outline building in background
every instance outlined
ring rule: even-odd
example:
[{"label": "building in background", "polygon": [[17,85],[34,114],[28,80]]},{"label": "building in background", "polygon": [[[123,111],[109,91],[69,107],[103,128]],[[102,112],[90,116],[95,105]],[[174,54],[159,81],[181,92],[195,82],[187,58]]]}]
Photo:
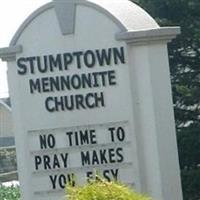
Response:
[{"label": "building in background", "polygon": [[12,112],[9,98],[3,98],[5,99],[0,99],[0,183],[16,180],[18,179],[17,170],[16,157],[15,146],[14,133],[12,116]]},{"label": "building in background", "polygon": [[6,99],[0,99],[0,147],[3,147],[14,146],[15,143],[14,140],[13,124],[10,101],[8,98],[4,98]]}]

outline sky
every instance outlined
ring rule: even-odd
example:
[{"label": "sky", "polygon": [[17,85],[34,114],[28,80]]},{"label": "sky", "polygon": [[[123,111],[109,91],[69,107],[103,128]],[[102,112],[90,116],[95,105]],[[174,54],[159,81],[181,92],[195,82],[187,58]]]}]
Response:
[{"label": "sky", "polygon": [[[46,3],[50,2],[52,0],[0,0],[0,48],[4,47],[8,47],[11,40],[18,28],[29,15],[38,8]],[[4,62],[0,61],[0,98],[7,97],[9,96],[9,93],[7,81],[7,67],[6,62]]]}]

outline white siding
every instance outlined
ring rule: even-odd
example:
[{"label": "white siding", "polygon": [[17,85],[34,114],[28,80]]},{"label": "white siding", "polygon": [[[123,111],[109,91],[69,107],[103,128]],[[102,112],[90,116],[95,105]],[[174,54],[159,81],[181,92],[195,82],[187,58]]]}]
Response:
[{"label": "white siding", "polygon": [[13,123],[11,113],[11,109],[5,104],[0,100],[0,137],[10,137],[14,136],[13,129]]}]

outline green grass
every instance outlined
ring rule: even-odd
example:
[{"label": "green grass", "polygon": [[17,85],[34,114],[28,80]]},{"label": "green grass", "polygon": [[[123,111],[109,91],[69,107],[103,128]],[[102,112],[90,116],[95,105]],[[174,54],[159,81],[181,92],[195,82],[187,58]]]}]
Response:
[{"label": "green grass", "polygon": [[0,186],[0,200],[18,200],[20,199],[20,195],[19,186],[12,186],[8,187],[1,185]]}]

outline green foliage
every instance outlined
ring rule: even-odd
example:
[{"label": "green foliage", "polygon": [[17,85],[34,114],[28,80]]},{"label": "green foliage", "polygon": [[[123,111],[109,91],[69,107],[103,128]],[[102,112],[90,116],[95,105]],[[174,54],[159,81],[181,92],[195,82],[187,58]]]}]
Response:
[{"label": "green foliage", "polygon": [[19,200],[20,198],[20,196],[19,187],[17,186],[5,187],[7,186],[0,185],[0,200]]},{"label": "green foliage", "polygon": [[134,0],[150,14],[151,14],[161,26],[175,26],[177,25],[181,27],[181,35],[180,35],[168,45],[172,87],[177,133],[179,154],[180,160],[182,182],[183,188],[184,200],[200,200],[200,184],[196,184],[196,177],[200,177],[200,1],[198,0]]},{"label": "green foliage", "polygon": [[200,117],[200,1],[198,0],[138,0],[137,2],[153,16],[161,26],[181,26],[182,33],[173,42],[169,44],[169,52],[170,64],[172,87],[173,93],[173,97],[175,108],[175,112],[176,122],[177,128],[189,126],[188,121],[191,125],[191,122],[200,124],[199,115]]},{"label": "green foliage", "polygon": [[[200,173],[200,169],[198,166],[200,162],[200,136],[199,132],[200,130],[200,126],[197,122],[197,124],[195,124],[194,123],[188,127],[187,128],[179,129],[177,133],[177,137],[179,149],[179,154],[180,166],[183,171],[186,170],[197,170],[197,173]],[[199,192],[200,190],[200,184],[197,189]],[[195,173],[191,173],[192,176]]]},{"label": "green foliage", "polygon": [[67,196],[66,197],[67,200],[150,200],[152,199],[141,194],[137,193],[133,191],[127,187],[121,184],[113,182],[108,182],[104,180],[94,180],[96,181],[91,181],[87,184],[83,186],[75,186],[75,187],[68,185],[66,189]]},{"label": "green foliage", "polygon": [[193,170],[194,169],[190,170],[182,170],[183,187],[187,191],[183,192],[185,193],[185,199],[191,200],[189,199],[195,200],[199,200],[200,194],[200,190],[197,190],[197,188],[200,188],[200,169]]}]

